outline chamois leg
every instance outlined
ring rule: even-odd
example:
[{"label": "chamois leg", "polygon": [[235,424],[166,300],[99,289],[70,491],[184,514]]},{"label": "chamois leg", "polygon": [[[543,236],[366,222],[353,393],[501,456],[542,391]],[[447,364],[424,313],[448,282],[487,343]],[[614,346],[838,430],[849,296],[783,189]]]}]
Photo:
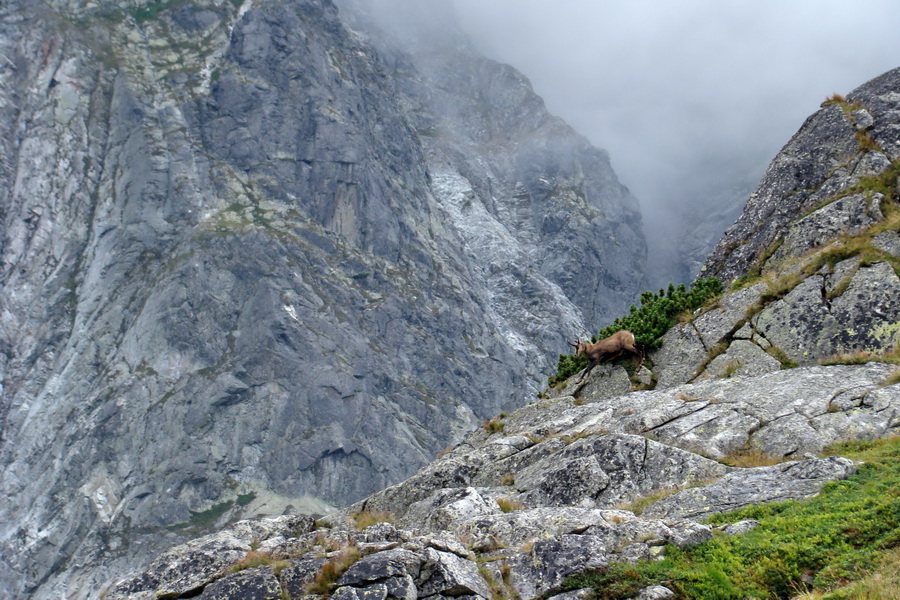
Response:
[{"label": "chamois leg", "polygon": [[635,368],[635,372],[639,371],[641,368],[645,359],[645,356],[643,351],[635,346],[631,346],[624,348],[629,352],[633,354],[638,357],[638,362]]},{"label": "chamois leg", "polygon": [[590,381],[589,377],[590,371],[601,361],[597,360],[598,361],[591,361],[588,367],[584,370],[576,381],[576,383],[581,383],[587,377]]}]

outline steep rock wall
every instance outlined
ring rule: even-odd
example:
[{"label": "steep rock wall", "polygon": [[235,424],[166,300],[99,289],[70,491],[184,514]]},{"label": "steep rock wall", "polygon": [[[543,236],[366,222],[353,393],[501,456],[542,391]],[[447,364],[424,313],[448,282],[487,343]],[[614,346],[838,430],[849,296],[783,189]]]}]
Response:
[{"label": "steep rock wall", "polygon": [[[491,107],[499,96],[524,98],[527,114],[510,109],[503,126],[536,142],[520,154],[491,153],[490,170],[466,175],[479,158],[430,141],[405,99],[429,93],[425,75],[396,76],[376,48],[347,27],[333,4],[309,0],[225,2],[210,0],[132,3],[15,0],[0,7],[2,54],[0,210],[0,413],[3,504],[0,508],[0,586],[12,595],[88,597],[111,570],[129,569],[158,550],[241,514],[326,510],[329,503],[347,503],[405,477],[482,420],[533,395],[564,340],[609,311],[618,311],[639,288],[644,254],[635,202],[616,181],[604,156],[547,113],[524,79],[509,68],[484,61],[456,65],[482,73],[471,82],[482,100],[472,117],[493,124]],[[518,202],[520,178],[536,213],[527,230],[564,210],[575,226],[545,227],[539,237],[520,235],[516,212],[499,206]],[[535,195],[535,185],[562,172],[564,194]],[[463,129],[452,134],[465,151],[486,151]],[[570,232],[578,230],[585,254],[568,256]],[[557,133],[549,150],[539,152],[548,122]],[[615,241],[596,233],[620,228],[629,232]],[[416,82],[412,93],[397,88],[401,81]]]}]

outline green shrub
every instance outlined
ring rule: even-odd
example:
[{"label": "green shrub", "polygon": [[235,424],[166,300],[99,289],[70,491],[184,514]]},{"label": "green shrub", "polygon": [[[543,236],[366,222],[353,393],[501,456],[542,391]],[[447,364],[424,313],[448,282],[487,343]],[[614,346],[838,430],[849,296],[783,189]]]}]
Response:
[{"label": "green shrub", "polygon": [[[605,338],[622,329],[630,331],[635,335],[636,342],[648,349],[655,349],[659,347],[662,337],[677,321],[679,315],[687,311],[694,311],[722,292],[723,286],[716,277],[697,279],[688,290],[683,284],[676,286],[670,283],[667,290],[660,289],[658,294],[650,291],[643,292],[640,297],[640,308],[632,305],[629,314],[616,319],[609,325],[599,331],[592,341]],[[556,374],[548,379],[551,386],[563,381],[587,367],[588,363],[586,356],[560,355]]]},{"label": "green shrub", "polygon": [[162,12],[176,5],[181,4],[184,0],[151,0],[144,5],[133,7],[130,11],[135,20],[139,25],[144,23],[149,20],[154,19]]}]

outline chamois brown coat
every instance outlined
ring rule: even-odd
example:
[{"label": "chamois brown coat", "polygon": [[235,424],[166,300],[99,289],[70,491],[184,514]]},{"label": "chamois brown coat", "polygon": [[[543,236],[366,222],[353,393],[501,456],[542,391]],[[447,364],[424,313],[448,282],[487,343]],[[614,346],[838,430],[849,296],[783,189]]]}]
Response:
[{"label": "chamois brown coat", "polygon": [[627,353],[639,358],[636,369],[641,369],[644,359],[644,352],[637,347],[634,336],[630,331],[620,330],[612,335],[595,343],[580,341],[568,344],[575,348],[575,355],[578,356],[583,354],[587,356],[590,362],[588,367],[582,371],[576,382],[580,383],[587,377],[592,369],[600,363],[616,359]]}]

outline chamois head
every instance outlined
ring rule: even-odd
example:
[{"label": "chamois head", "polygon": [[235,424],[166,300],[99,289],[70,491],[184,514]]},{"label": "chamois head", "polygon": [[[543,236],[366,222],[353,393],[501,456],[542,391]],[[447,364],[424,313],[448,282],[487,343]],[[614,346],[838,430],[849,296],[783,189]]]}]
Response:
[{"label": "chamois head", "polygon": [[589,346],[589,342],[584,341],[580,340],[576,340],[576,342],[566,342],[575,349],[575,356],[578,356],[587,353]]}]

